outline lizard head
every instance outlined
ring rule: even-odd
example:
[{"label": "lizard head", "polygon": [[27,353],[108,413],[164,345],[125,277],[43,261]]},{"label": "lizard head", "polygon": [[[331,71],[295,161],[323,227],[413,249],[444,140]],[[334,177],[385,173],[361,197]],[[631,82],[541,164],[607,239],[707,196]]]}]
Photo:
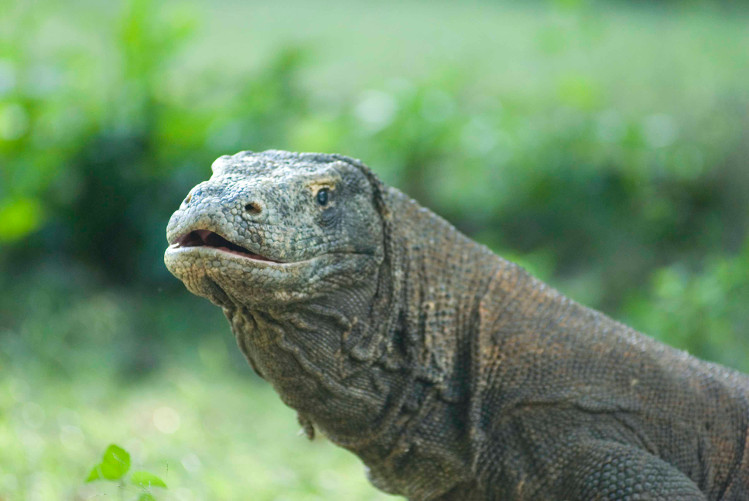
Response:
[{"label": "lizard head", "polygon": [[350,288],[353,282],[370,278],[383,260],[383,221],[377,204],[378,182],[363,165],[344,156],[267,151],[261,153],[241,152],[231,156],[222,156],[212,164],[212,178],[194,187],[171,218],[167,228],[168,247],[165,254],[166,266],[190,291],[226,308],[237,307],[278,306],[299,301],[306,301]]}]

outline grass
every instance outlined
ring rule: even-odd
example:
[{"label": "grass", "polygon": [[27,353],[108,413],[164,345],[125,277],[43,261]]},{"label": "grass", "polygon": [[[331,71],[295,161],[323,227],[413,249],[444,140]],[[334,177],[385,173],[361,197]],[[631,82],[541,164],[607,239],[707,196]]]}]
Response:
[{"label": "grass", "polygon": [[[133,469],[147,469],[167,482],[168,490],[154,490],[158,499],[189,500],[195,499],[312,500],[342,499],[381,500],[390,498],[379,493],[366,481],[362,466],[354,456],[320,438],[312,442],[300,435],[293,411],[284,406],[269,386],[250,376],[219,374],[198,364],[170,366],[147,379],[130,384],[94,376],[73,381],[49,379],[31,381],[22,373],[4,374],[0,387],[0,498],[33,500],[68,499],[112,499],[116,489],[104,482],[84,483],[84,479],[109,443],[118,443],[132,454]],[[134,499],[139,491],[136,487],[128,487],[127,499]]]},{"label": "grass", "polygon": [[[745,83],[749,78],[749,33],[746,29],[749,9],[736,7],[732,12],[709,6],[630,4],[625,2],[543,1],[521,3],[480,1],[454,2],[334,0],[315,1],[289,0],[274,2],[226,0],[217,3],[204,0],[171,0],[158,5],[167,25],[194,25],[193,36],[181,54],[171,76],[176,89],[181,89],[180,75],[213,73],[217,83],[263,66],[282,47],[297,46],[306,51],[305,88],[323,100],[356,97],[368,88],[381,88],[393,81],[421,81],[442,73],[462,74],[472,83],[477,96],[523,96],[543,100],[547,107],[565,99],[564,89],[575,85],[592,87],[596,98],[627,114],[649,112],[689,113],[683,103],[711,106],[727,87],[736,94],[747,94]],[[45,22],[29,52],[33,54],[60,51],[60,39],[67,51],[76,46],[105,59],[103,47],[111,42],[101,22],[111,23],[119,11],[116,5],[89,1],[63,7],[54,4],[44,5],[55,15]],[[17,7],[6,20],[8,30],[33,14],[31,10]]]},{"label": "grass", "polygon": [[[36,273],[0,277],[0,341],[0,500],[63,500],[119,499],[115,485],[102,481],[85,484],[85,479],[110,442],[124,447],[132,456],[132,470],[145,470],[162,477],[169,489],[154,491],[158,500],[241,499],[265,500],[388,499],[367,482],[361,462],[354,456],[319,437],[311,442],[301,435],[294,411],[282,404],[272,387],[254,374],[237,349],[228,325],[218,307],[187,293],[175,279],[173,289],[147,294],[98,285],[79,268],[51,267]],[[136,499],[140,489],[130,486],[124,499]]]},{"label": "grass", "polygon": [[[155,472],[170,486],[158,499],[251,499],[255,500],[390,499],[368,484],[358,459],[320,439],[310,443],[299,435],[294,412],[284,406],[268,385],[254,377],[233,346],[227,325],[216,308],[182,290],[177,298],[156,292],[104,290],[82,270],[41,270],[34,281],[21,274],[12,287],[0,276],[0,444],[0,500],[113,499],[117,493],[104,483],[83,484],[87,474],[110,442],[120,444],[132,453],[134,468]],[[693,116],[705,116],[731,102],[747,102],[749,71],[747,13],[729,16],[710,9],[671,9],[608,3],[566,10],[557,2],[344,1],[223,2],[171,1],[159,4],[169,19],[198,18],[198,31],[168,73],[164,88],[178,93],[196,80],[199,86],[247,75],[289,44],[308,49],[303,81],[320,121],[351,103],[358,109],[373,90],[382,94],[425,80],[429,86],[455,78],[467,82],[470,99],[500,113],[520,101],[521,120],[551,121],[567,107],[599,110],[605,126],[609,108],[624,116],[633,115],[656,127],[664,122],[678,129]],[[106,60],[118,5],[89,1],[68,5],[34,2],[34,9],[15,8],[0,24],[25,29],[17,20],[44,11],[48,16],[29,48],[31,55],[83,47],[97,63],[86,66],[92,77],[79,79],[93,92],[106,93],[104,84],[119,67]],[[703,283],[675,270],[662,276],[656,304],[649,295],[630,308],[645,327],[658,324],[650,310],[673,310],[675,318],[692,303],[677,301],[688,289],[705,311],[728,302],[724,296],[702,298]],[[687,327],[699,320],[725,334],[736,329],[700,311],[682,320]],[[587,302],[598,292],[587,279],[572,296]],[[517,127],[529,135],[561,127],[524,127],[525,121]],[[312,149],[326,149],[313,133],[311,139],[304,143]],[[738,260],[735,268],[715,276],[722,280],[743,266]],[[468,197],[451,182],[450,196]],[[153,254],[147,264],[160,268],[160,255]],[[207,113],[199,122],[222,119]],[[165,141],[179,146],[180,136]]]},{"label": "grass", "polygon": [[735,92],[747,92],[741,83],[749,79],[749,33],[746,29],[747,12],[723,13],[715,9],[676,6],[672,8],[612,2],[591,3],[579,2],[579,8],[563,8],[563,2],[494,2],[484,1],[450,2],[389,1],[377,2],[334,0],[321,1],[243,2],[229,0],[212,9],[205,1],[192,1],[193,11],[204,13],[206,22],[184,58],[195,68],[210,68],[218,72],[240,72],[254,67],[280,46],[294,44],[310,49],[306,85],[321,96],[332,94],[356,95],[368,87],[380,88],[391,79],[422,80],[440,72],[467,73],[478,94],[541,97],[548,100],[559,100],[557,88],[576,80],[595,87],[601,99],[627,112],[683,112],[683,103],[711,103],[705,96],[717,96],[729,80],[735,83]]}]

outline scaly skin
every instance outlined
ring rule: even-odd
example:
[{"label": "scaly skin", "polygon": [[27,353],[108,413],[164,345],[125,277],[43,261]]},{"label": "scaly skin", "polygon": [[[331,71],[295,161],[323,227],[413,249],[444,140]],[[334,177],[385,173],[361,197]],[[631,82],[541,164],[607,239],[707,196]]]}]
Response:
[{"label": "scaly skin", "polygon": [[272,151],[220,157],[214,164],[212,178],[194,188],[168,223],[166,266],[193,292],[223,308],[242,351],[258,374],[270,382],[286,404],[295,409],[310,438],[315,428],[365,461],[375,487],[416,500],[749,500],[749,377],[688,356],[570,300],[458,232],[446,222],[393,188],[384,187],[364,164],[343,156]]}]

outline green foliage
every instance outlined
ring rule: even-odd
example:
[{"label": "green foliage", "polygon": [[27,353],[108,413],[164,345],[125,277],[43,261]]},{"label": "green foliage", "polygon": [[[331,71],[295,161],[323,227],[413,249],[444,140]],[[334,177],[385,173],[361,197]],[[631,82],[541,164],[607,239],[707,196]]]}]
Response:
[{"label": "green foliage", "polygon": [[[293,420],[267,386],[256,386],[216,307],[186,293],[161,264],[166,220],[191,187],[208,176],[213,158],[242,149],[277,148],[345,153],[362,159],[391,183],[440,213],[470,235],[573,296],[693,354],[747,371],[749,315],[749,169],[749,114],[746,13],[737,9],[730,17],[712,8],[627,7],[625,2],[556,1],[528,3],[474,2],[449,4],[334,2],[335,8],[317,11],[307,2],[233,3],[225,9],[209,9],[207,4],[129,0],[116,4],[65,5],[45,0],[19,3],[0,19],[0,304],[0,498],[46,498],[86,498],[95,489],[120,489],[120,480],[94,482],[71,493],[68,478],[84,478],[92,449],[147,422],[154,431],[142,439],[174,466],[180,498],[235,499],[252,492],[256,499],[277,499],[281,489],[295,499],[384,499],[365,484],[358,463],[329,447],[298,442],[285,434]],[[156,412],[173,394],[185,433],[171,436],[154,426]],[[139,487],[159,483],[142,471],[129,476],[143,500],[153,496]],[[106,455],[93,475],[117,475]],[[137,455],[138,440],[122,443]]]},{"label": "green foliage", "polygon": [[117,482],[123,491],[127,483],[134,485],[142,489],[138,497],[138,501],[155,501],[154,496],[150,492],[151,487],[167,488],[165,482],[156,475],[146,471],[136,471],[130,474],[129,482],[126,482],[125,477],[129,470],[131,465],[130,454],[123,448],[114,444],[110,444],[104,453],[101,462],[93,467],[85,481],[90,482],[97,480],[105,480]]},{"label": "green foliage", "polygon": [[26,198],[19,198],[15,199],[8,199],[0,207],[0,241],[15,241],[25,236],[35,230],[40,226],[42,219],[40,206],[37,200]]},{"label": "green foliage", "polygon": [[671,345],[684,347],[709,359],[718,360],[749,373],[749,338],[746,334],[746,328],[749,323],[749,310],[746,306],[749,302],[749,241],[742,253],[729,259],[709,258],[700,271],[690,270],[681,265],[673,265],[660,270],[653,277],[650,290],[634,297],[625,309],[628,318],[634,325],[647,329]]},{"label": "green foliage", "polygon": [[[318,437],[313,442],[300,435],[294,414],[280,400],[270,385],[252,378],[249,366],[237,373],[227,372],[221,357],[235,354],[236,346],[211,345],[207,340],[191,348],[200,354],[191,359],[171,353],[168,367],[132,385],[104,377],[80,377],[73,383],[69,378],[37,377],[20,367],[3,363],[3,376],[0,381],[0,492],[7,500],[60,499],[137,499],[144,489],[131,483],[126,473],[124,483],[104,480],[84,482],[93,465],[101,460],[107,442],[113,440],[132,455],[130,471],[144,470],[154,473],[168,485],[168,490],[153,488],[151,494],[161,500],[232,500],[275,501],[281,498],[293,500],[357,500],[368,501],[394,499],[375,490],[367,481],[361,464],[352,454]],[[165,409],[181,423],[165,427],[161,419]],[[224,328],[212,333],[212,341],[230,337]]]},{"label": "green foliage", "polygon": [[156,487],[161,487],[165,488],[167,487],[163,480],[162,480],[157,476],[151,473],[144,471],[137,471],[132,473],[131,478],[131,483],[138,486],[145,488]]},{"label": "green foliage", "polygon": [[92,469],[86,480],[88,482],[100,479],[113,480],[120,480],[126,474],[130,467],[130,454],[122,448],[114,444],[110,444],[104,453],[101,462]]},{"label": "green foliage", "polygon": [[[0,153],[4,163],[0,237],[10,244],[2,256],[12,264],[63,260],[81,263],[106,280],[116,283],[176,287],[159,262],[165,219],[190,186],[204,177],[211,160],[222,153],[271,147],[348,152],[366,160],[393,183],[499,251],[540,256],[553,248],[554,262],[545,261],[550,278],[586,286],[581,299],[615,313],[631,290],[667,261],[693,263],[696,256],[735,250],[749,221],[749,201],[739,195],[749,188],[749,176],[741,166],[748,117],[740,111],[749,98],[736,90],[743,73],[724,72],[708,105],[637,111],[626,108],[605,76],[572,67],[555,73],[535,91],[490,92],[471,83],[481,74],[458,66],[421,82],[395,80],[352,96],[321,97],[303,86],[311,55],[298,47],[282,48],[260,68],[236,76],[214,71],[187,75],[178,62],[196,34],[197,16],[184,11],[162,8],[147,0],[132,0],[109,23],[109,38],[100,55],[85,48],[53,52],[39,59],[27,57],[34,34],[41,29],[38,19],[25,15],[25,28],[8,41],[10,66],[17,75],[29,74],[40,64],[57,77],[43,96],[21,85],[2,98],[12,130]],[[559,20],[539,22],[539,58],[561,58],[604,40],[610,31],[590,4],[563,2]],[[105,67],[107,77],[62,70],[71,59],[82,68]],[[702,72],[686,73],[679,78],[694,78]]]}]

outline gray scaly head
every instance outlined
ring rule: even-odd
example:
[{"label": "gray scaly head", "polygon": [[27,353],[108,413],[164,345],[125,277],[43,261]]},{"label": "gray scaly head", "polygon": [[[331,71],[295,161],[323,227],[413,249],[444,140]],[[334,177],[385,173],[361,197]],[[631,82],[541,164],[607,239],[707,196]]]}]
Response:
[{"label": "gray scaly head", "polygon": [[[166,267],[192,291],[222,307],[230,322],[241,349],[257,373],[270,381],[286,403],[296,409],[310,434],[312,422],[343,441],[362,432],[362,423],[375,419],[383,409],[386,394],[374,388],[341,351],[345,342],[355,343],[378,330],[372,321],[373,305],[382,302],[378,297],[389,289],[383,247],[385,224],[381,215],[380,184],[364,165],[343,156],[269,151],[259,153],[243,152],[215,160],[212,177],[194,188],[171,218],[167,230],[168,248],[165,254]],[[360,417],[343,422],[337,417],[343,407],[348,415]]]},{"label": "gray scaly head", "polygon": [[463,405],[468,388],[469,329],[458,329],[459,322],[476,316],[479,300],[498,265],[496,256],[454,230],[450,225],[393,188],[386,188],[361,162],[338,155],[269,151],[261,153],[244,152],[219,158],[213,165],[213,177],[195,187],[172,217],[167,228],[166,266],[193,293],[207,298],[224,309],[241,350],[259,375],[269,381],[285,403],[296,410],[309,437],[319,428],[331,441],[356,453],[368,467],[369,478],[379,489],[420,499],[431,498],[467,481],[470,462],[463,439],[466,427]]},{"label": "gray scaly head", "polygon": [[168,249],[164,258],[168,269],[186,284],[189,290],[227,308],[273,306],[333,293],[364,275],[373,275],[382,260],[382,225],[375,206],[372,183],[353,160],[338,156],[267,151],[262,153],[243,152],[218,158],[212,166],[213,177],[193,188],[171,219],[167,228]]}]

